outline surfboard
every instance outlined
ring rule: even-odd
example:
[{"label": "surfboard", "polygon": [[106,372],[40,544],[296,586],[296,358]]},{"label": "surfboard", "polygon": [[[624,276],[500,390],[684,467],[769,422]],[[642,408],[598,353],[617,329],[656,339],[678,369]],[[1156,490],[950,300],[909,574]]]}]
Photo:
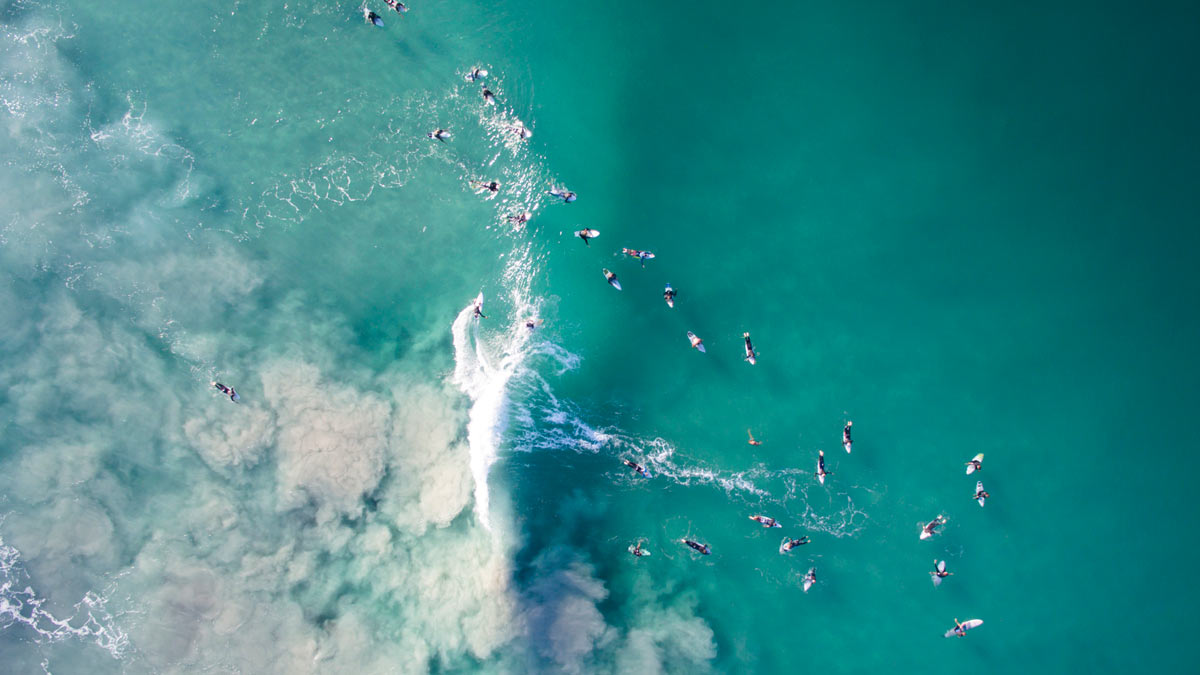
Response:
[{"label": "surfboard", "polygon": [[819,451],[819,456],[817,462],[817,474],[820,484],[823,485],[825,481],[826,474],[823,470],[823,451]]},{"label": "surfboard", "polygon": [[[983,491],[983,486],[981,481],[977,481],[976,490],[977,495]],[[976,499],[981,507],[985,506],[985,498],[979,495]]]},{"label": "surfboard", "polygon": [[803,584],[803,590],[807,593],[815,581],[815,568],[811,568],[806,574]]},{"label": "surfboard", "polygon": [[373,18],[371,15],[372,13],[370,9],[364,8],[364,17],[378,27],[383,27],[384,23],[382,19],[376,14]]},{"label": "surfboard", "polygon": [[[983,624],[983,620],[974,619],[963,621],[961,625],[964,631],[972,629]],[[953,628],[945,632],[944,637],[953,637],[957,635],[954,628]]]},{"label": "surfboard", "polygon": [[697,342],[698,338],[693,332],[689,331],[688,330],[687,335],[689,342],[693,344],[694,348],[703,353],[707,352],[702,342]]},{"label": "surfboard", "polygon": [[[933,536],[934,533],[929,531],[927,528],[929,528],[929,524],[927,524],[921,529],[920,539],[923,540],[927,539]],[[934,521],[930,521],[930,524],[934,522],[938,522],[939,526],[943,524],[941,514]]]},{"label": "surfboard", "polygon": [[791,541],[786,536],[779,546],[779,552],[782,556],[788,553],[790,549],[785,546]]},{"label": "surfboard", "polygon": [[594,238],[600,236],[600,231],[593,229],[584,229],[574,232],[575,236],[582,238]]},{"label": "surfboard", "polygon": [[622,290],[619,280],[613,275],[611,278],[609,277],[610,271],[604,268],[603,274],[610,285],[618,290]]},{"label": "surfboard", "polygon": [[[666,302],[670,308],[674,308],[674,303],[673,296],[666,298]],[[664,289],[664,294],[668,290],[673,290],[669,282]]]},{"label": "surfboard", "polygon": [[966,467],[966,475],[970,475],[976,471],[976,469],[973,462],[982,462],[984,457],[984,453],[978,453]]}]

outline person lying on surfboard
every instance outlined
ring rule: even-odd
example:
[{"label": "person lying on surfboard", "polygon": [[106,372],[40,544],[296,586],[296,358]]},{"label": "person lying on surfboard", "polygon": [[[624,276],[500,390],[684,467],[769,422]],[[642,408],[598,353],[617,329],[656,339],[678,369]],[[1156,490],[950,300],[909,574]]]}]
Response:
[{"label": "person lying on surfboard", "polygon": [[496,101],[494,93],[490,89],[484,88],[482,92],[483,97],[486,103],[490,105],[496,105]]},{"label": "person lying on surfboard", "polygon": [[487,70],[477,66],[472,69],[465,77],[466,80],[472,82],[486,78],[488,74]]},{"label": "person lying on surfboard", "polygon": [[977,459],[973,459],[968,462],[964,464],[973,467],[974,471],[982,471],[982,464],[981,460]]},{"label": "person lying on surfboard", "polygon": [[743,359],[752,363],[756,360],[757,354],[753,348],[749,332],[744,332],[743,336],[744,338],[746,355]]},{"label": "person lying on surfboard", "polygon": [[852,445],[851,431],[853,422],[849,420],[844,427],[843,434],[843,445],[847,452],[850,452]]},{"label": "person lying on surfboard", "polygon": [[383,0],[387,5],[398,13],[408,12],[408,8],[404,4],[398,0]]},{"label": "person lying on surfboard", "polygon": [[476,194],[480,194],[484,192],[490,193],[489,199],[495,196],[498,192],[500,188],[500,183],[494,180],[489,182],[479,181],[470,181],[471,187],[475,190]]},{"label": "person lying on surfboard", "polygon": [[747,429],[748,435],[749,437],[748,444],[753,446],[757,446],[762,445],[762,442],[757,440],[754,438],[750,429]]},{"label": "person lying on surfboard", "polygon": [[527,140],[533,136],[532,131],[525,126],[523,122],[518,120],[513,124],[508,129],[521,138]]},{"label": "person lying on surfboard", "polygon": [[647,552],[644,552],[641,547],[642,545],[640,541],[639,541],[631,552],[635,557],[641,557],[647,555]]},{"label": "person lying on surfboard", "polygon": [[780,548],[780,553],[785,553],[796,547],[809,543],[809,537],[806,535],[798,539],[790,539],[783,543]]},{"label": "person lying on surfboard", "polygon": [[606,268],[603,268],[603,273],[606,279],[610,285],[619,290],[621,290],[621,286],[617,277],[617,275]]},{"label": "person lying on surfboard", "polygon": [[524,224],[530,220],[533,214],[530,212],[523,212],[519,214],[506,216],[508,221],[517,224]]},{"label": "person lying on surfboard", "polygon": [[631,468],[636,472],[644,477],[650,478],[647,472],[643,467],[632,461],[627,459],[623,461],[625,465]]},{"label": "person lying on surfboard", "polygon": [[559,197],[566,203],[570,203],[575,201],[577,197],[576,193],[570,191],[565,188],[558,188],[556,187],[549,190],[549,194]]},{"label": "person lying on surfboard", "polygon": [[753,515],[748,518],[759,523],[766,528],[780,527],[775,519],[767,516],[759,515]]},{"label": "person lying on surfboard", "polygon": [[710,549],[708,545],[685,539],[680,541],[695,550],[705,555],[710,555]]},{"label": "person lying on surfboard", "polygon": [[382,18],[376,13],[367,9],[366,16],[366,20],[367,22],[377,26],[382,26]]},{"label": "person lying on surfboard", "polygon": [[668,282],[665,288],[663,295],[664,299],[669,306],[673,307],[673,302],[676,292]]},{"label": "person lying on surfboard", "polygon": [[980,487],[976,492],[974,498],[977,500],[982,499],[986,499],[990,497],[990,494]]},{"label": "person lying on surfboard", "polygon": [[823,450],[819,450],[818,464],[816,474],[823,484],[823,478],[833,474],[826,471],[825,466]]},{"label": "person lying on surfboard", "polygon": [[957,618],[954,618],[955,627],[954,632],[955,635],[961,637],[965,637],[966,629],[963,624],[957,621]]},{"label": "person lying on surfboard", "polygon": [[236,403],[240,402],[240,397],[236,391],[232,388],[215,381],[210,383],[224,394],[230,397],[230,400]]},{"label": "person lying on surfboard", "polygon": [[947,520],[940,513],[935,519],[924,526],[923,531],[927,535],[931,536],[935,534],[938,527],[944,524]]},{"label": "person lying on surfboard", "polygon": [[451,137],[451,133],[448,130],[439,128],[434,131],[426,135],[432,139],[438,140],[444,143],[445,141]]}]

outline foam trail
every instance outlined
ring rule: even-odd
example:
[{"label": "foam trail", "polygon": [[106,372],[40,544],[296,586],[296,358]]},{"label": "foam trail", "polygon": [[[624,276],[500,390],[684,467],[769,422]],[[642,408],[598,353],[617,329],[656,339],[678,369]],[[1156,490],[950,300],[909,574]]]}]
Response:
[{"label": "foam trail", "polygon": [[455,360],[454,383],[472,400],[467,427],[471,473],[474,481],[475,511],[478,521],[490,531],[488,473],[498,454],[498,446],[507,424],[508,384],[528,356],[529,330],[524,327],[522,318],[535,309],[528,299],[528,284],[532,271],[528,248],[519,248],[510,255],[504,276],[511,286],[512,312],[514,321],[507,332],[498,336],[500,357],[496,360],[480,336],[480,323],[473,317],[473,303],[469,304],[459,313],[452,326]]}]

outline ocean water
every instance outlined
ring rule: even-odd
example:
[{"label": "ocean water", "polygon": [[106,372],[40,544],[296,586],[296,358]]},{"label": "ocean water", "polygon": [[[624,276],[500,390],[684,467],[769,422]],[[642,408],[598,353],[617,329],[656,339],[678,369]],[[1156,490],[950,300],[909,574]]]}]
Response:
[{"label": "ocean water", "polygon": [[[1187,481],[1197,468],[1198,337],[1195,202],[1200,174],[1194,4],[811,3],[719,4],[503,3],[413,2],[404,16],[375,5],[387,26],[369,27],[356,3],[207,0],[184,4],[16,0],[0,4],[0,204],[0,408],[0,671],[17,673],[778,672],[800,670],[933,672],[1182,672],[1190,662],[1197,513]],[[963,463],[981,451],[989,501],[980,509]],[[489,107],[464,74],[478,64],[499,104]],[[954,618],[985,620],[965,639],[943,639]],[[939,536],[920,542],[920,526],[940,513],[949,519]],[[474,194],[469,180],[500,180],[496,197]],[[954,572],[936,590],[929,580],[934,558]],[[752,332],[759,363],[742,361],[742,332]],[[619,252],[623,246],[656,252],[644,267]],[[822,487],[812,476],[820,449],[832,474]],[[854,452],[840,448],[840,428],[854,420]],[[813,541],[781,556],[780,541],[805,534]],[[214,379],[238,388],[237,406],[209,385]],[[581,226],[602,231],[588,246],[570,234]],[[566,205],[546,193],[557,185],[579,193]],[[487,319],[473,319],[470,301],[482,291]],[[681,538],[709,543],[712,555],[694,555]],[[679,290],[674,310],[660,299],[666,282]],[[783,527],[765,530],[747,517],[775,516]],[[687,330],[702,336],[708,353],[688,349]],[[603,267],[618,273],[623,291],[604,284]],[[444,144],[424,136],[440,126],[454,135]],[[652,477],[637,477],[620,460],[642,463]]]}]

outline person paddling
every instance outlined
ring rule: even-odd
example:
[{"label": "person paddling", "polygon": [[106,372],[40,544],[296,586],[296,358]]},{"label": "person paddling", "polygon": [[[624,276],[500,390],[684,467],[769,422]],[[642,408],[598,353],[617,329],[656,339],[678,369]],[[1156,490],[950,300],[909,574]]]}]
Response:
[{"label": "person paddling", "polygon": [[236,403],[240,402],[240,397],[237,392],[233,388],[214,381],[210,383],[217,389],[229,397],[231,401]]}]

